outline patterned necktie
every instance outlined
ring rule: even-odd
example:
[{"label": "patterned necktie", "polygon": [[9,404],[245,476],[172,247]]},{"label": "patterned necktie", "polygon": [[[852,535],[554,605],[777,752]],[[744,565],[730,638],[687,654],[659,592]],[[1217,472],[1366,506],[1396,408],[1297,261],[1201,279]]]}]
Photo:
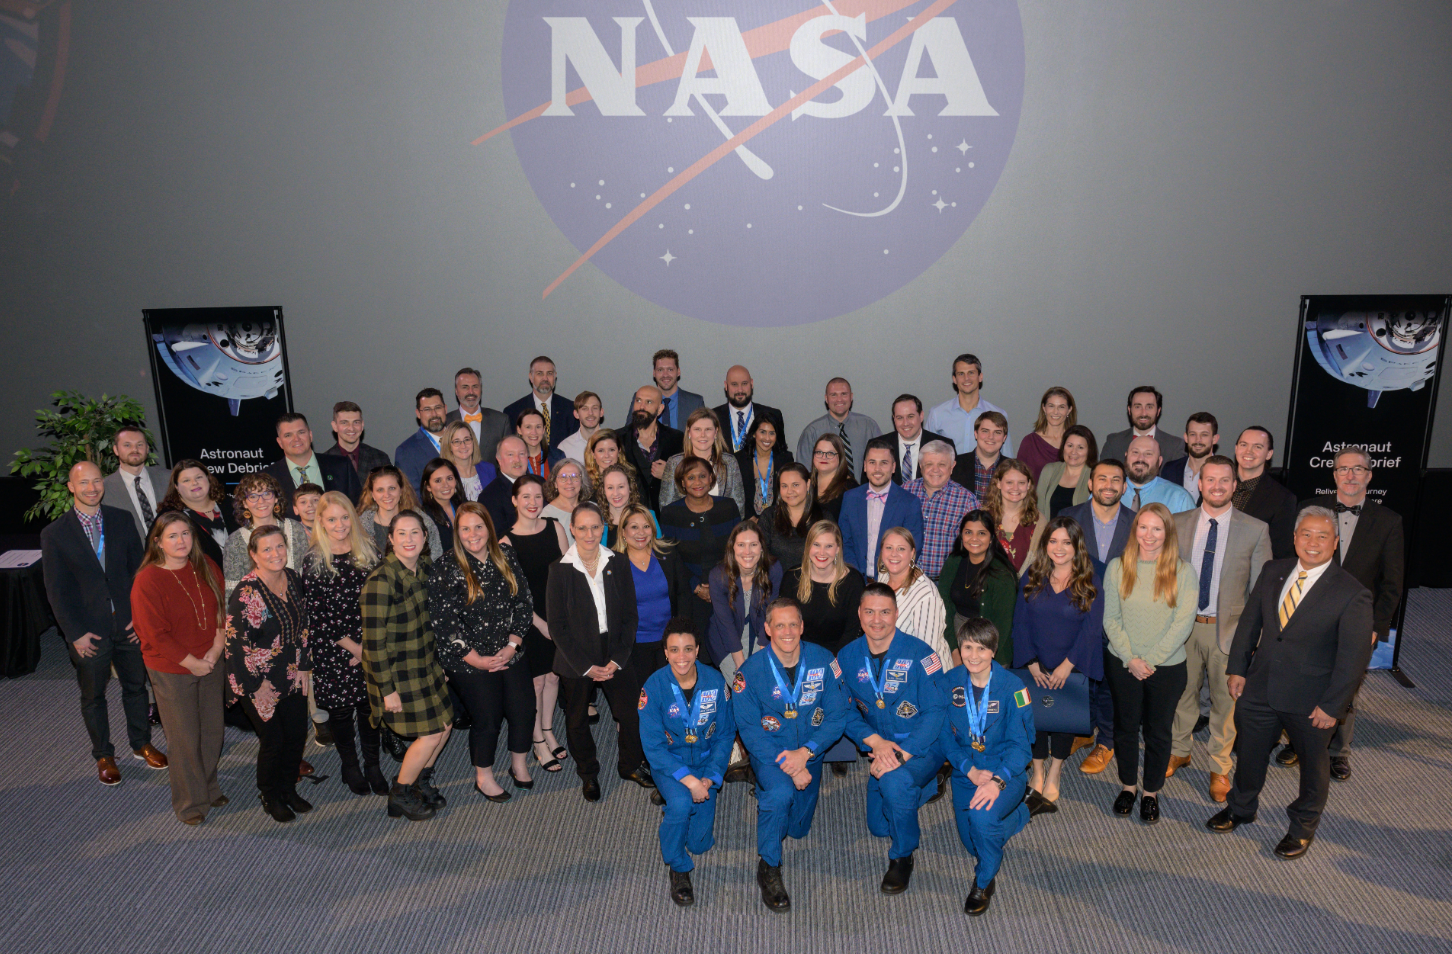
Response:
[{"label": "patterned necktie", "polygon": [[306,475],[306,469],[301,466],[297,466],[297,478],[296,485],[299,487],[308,482]]},{"label": "patterned necktie", "polygon": [[869,490],[866,495],[868,500],[885,501],[888,495],[888,491],[876,492]]},{"label": "patterned necktie", "polygon": [[838,424],[838,433],[844,445],[850,474],[854,472],[853,463],[853,450],[852,445],[845,428],[845,421]]},{"label": "patterned necktie", "polygon": [[143,489],[142,476],[138,473],[134,478],[136,494],[143,522],[149,529],[154,520],[154,512],[147,496]]},{"label": "patterned necktie", "polygon": [[1218,533],[1218,521],[1213,517],[1209,522],[1209,529],[1207,534],[1200,572],[1199,585],[1199,607],[1203,615],[1211,606],[1211,590]]},{"label": "patterned necktie", "polygon": [[1141,496],[1140,489],[1136,487],[1134,494],[1132,508],[1136,511],[1141,510]]},{"label": "patterned necktie", "polygon": [[1296,609],[1303,594],[1303,587],[1308,575],[1306,571],[1302,570],[1281,604],[1279,610],[1279,619],[1280,625],[1283,631]]},{"label": "patterned necktie", "polygon": [[547,448],[550,444],[550,432],[551,428],[549,411],[547,406],[541,406],[540,412],[544,422],[544,430],[543,443]]},{"label": "patterned necktie", "polygon": [[902,456],[901,467],[901,475],[904,482],[913,478],[913,466],[912,444],[904,445]]},{"label": "patterned necktie", "polygon": [[744,442],[746,426],[745,417],[745,412],[741,410],[737,410],[737,432],[740,436],[740,440],[732,440],[735,445],[734,450],[739,451]]},{"label": "patterned necktie", "polygon": [[1351,513],[1358,516],[1361,514],[1363,507],[1360,505],[1349,506],[1343,504],[1338,501],[1334,506],[1334,512],[1338,514],[1345,513]]}]

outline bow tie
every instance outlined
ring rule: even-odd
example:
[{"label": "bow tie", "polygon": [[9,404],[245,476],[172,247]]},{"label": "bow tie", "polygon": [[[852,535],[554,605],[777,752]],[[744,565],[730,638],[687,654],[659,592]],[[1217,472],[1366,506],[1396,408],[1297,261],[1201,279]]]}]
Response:
[{"label": "bow tie", "polygon": [[467,413],[461,413],[461,419],[465,422],[477,422],[482,423],[482,411],[471,414]]},{"label": "bow tie", "polygon": [[1348,506],[1343,504],[1338,501],[1334,506],[1334,512],[1338,514],[1343,513],[1351,513],[1358,516],[1362,513],[1363,505]]},{"label": "bow tie", "polygon": [[888,495],[888,491],[874,492],[869,490],[867,493],[867,499],[872,500],[885,501]]}]

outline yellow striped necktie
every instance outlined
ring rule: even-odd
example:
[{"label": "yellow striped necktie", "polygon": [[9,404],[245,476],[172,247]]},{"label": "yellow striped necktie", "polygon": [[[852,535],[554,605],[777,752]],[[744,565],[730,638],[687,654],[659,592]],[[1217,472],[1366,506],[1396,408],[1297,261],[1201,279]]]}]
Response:
[{"label": "yellow striped necktie", "polygon": [[541,406],[540,413],[544,423],[543,445],[548,447],[550,440],[550,426],[551,424],[548,406]]},{"label": "yellow striped necktie", "polygon": [[1296,609],[1303,594],[1303,585],[1308,575],[1306,571],[1302,570],[1280,605],[1279,614],[1280,627],[1284,629]]}]

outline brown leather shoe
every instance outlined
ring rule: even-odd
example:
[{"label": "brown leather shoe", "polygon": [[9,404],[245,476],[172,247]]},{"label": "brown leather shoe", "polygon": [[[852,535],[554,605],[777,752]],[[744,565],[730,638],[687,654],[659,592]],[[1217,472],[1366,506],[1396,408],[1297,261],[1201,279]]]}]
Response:
[{"label": "brown leather shoe", "polygon": [[103,757],[97,761],[99,780],[103,785],[112,786],[120,784],[122,780],[121,775],[113,757]]},{"label": "brown leather shoe", "polygon": [[1095,741],[1093,736],[1082,737],[1076,735],[1071,746],[1070,757],[1081,749],[1089,747],[1094,745]]},{"label": "brown leather shoe", "polygon": [[1191,756],[1172,756],[1169,761],[1165,777],[1168,778],[1174,775],[1175,771],[1179,768],[1189,766],[1192,761]]},{"label": "brown leather shoe", "polygon": [[1224,803],[1232,786],[1231,779],[1226,775],[1212,772],[1210,776],[1209,795],[1214,802]]},{"label": "brown leather shoe", "polygon": [[300,763],[298,778],[300,779],[307,776],[313,775],[315,771],[314,767],[306,760],[302,760]]},{"label": "brown leather shoe", "polygon": [[1085,774],[1098,774],[1106,768],[1113,756],[1113,750],[1099,743],[1081,764],[1079,770]]},{"label": "brown leather shoe", "polygon": [[152,744],[148,743],[141,748],[133,751],[133,757],[144,762],[148,767],[154,770],[166,769],[169,763],[166,755],[157,749]]}]

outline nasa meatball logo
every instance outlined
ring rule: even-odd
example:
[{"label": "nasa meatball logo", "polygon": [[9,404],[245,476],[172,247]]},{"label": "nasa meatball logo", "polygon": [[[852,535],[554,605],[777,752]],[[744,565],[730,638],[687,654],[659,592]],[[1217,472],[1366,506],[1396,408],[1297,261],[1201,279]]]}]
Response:
[{"label": "nasa meatball logo", "polygon": [[506,16],[501,65],[507,121],[473,141],[481,146],[507,130],[530,185],[547,213],[579,252],[540,292],[546,299],[589,263],[641,297],[687,316],[740,326],[775,327],[823,320],[867,306],[918,278],[955,244],[984,206],[1006,165],[1017,128],[1024,88],[1024,42],[1016,0],[677,0],[512,0]]}]

